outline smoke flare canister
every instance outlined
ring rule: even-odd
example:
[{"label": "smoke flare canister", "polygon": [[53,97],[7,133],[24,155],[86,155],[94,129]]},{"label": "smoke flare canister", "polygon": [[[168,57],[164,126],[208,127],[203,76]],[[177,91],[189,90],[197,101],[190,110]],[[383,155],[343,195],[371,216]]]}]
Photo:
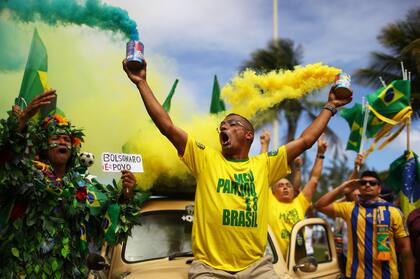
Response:
[{"label": "smoke flare canister", "polygon": [[333,87],[333,91],[337,98],[340,99],[346,99],[352,96],[351,79],[350,75],[346,73],[342,72],[336,75],[335,83]]},{"label": "smoke flare canister", "polygon": [[137,71],[141,69],[142,65],[145,61],[144,56],[144,46],[142,42],[135,40],[129,40],[131,41],[127,42],[126,48],[126,52],[127,66],[130,70]]}]

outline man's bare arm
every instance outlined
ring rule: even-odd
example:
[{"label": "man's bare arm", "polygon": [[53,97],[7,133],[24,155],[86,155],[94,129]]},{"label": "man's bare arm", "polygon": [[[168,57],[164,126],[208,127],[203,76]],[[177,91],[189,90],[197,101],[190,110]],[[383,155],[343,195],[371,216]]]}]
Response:
[{"label": "man's bare arm", "polygon": [[316,158],[311,173],[309,180],[305,186],[302,191],[305,196],[307,200],[311,201],[316,190],[317,185],[319,181],[319,179],[322,173],[324,155],[327,149],[327,142],[322,138],[321,137],[318,141],[318,148]]},{"label": "man's bare arm", "polygon": [[[286,144],[287,159],[289,164],[298,156],[306,150],[310,148],[319,138],[326,128],[329,121],[332,116],[332,112],[326,109],[323,109],[316,119],[309,125],[297,139]],[[351,102],[352,98],[350,97],[347,99],[337,99],[333,92],[330,91],[328,100],[327,105],[332,106],[336,108],[340,107],[350,102]]]},{"label": "man's bare arm", "polygon": [[399,256],[403,267],[403,278],[406,279],[413,279],[415,278],[414,271],[415,273],[414,262],[414,258],[412,254],[411,248],[410,241],[409,237],[404,237],[402,238],[397,238],[395,239],[397,247],[399,252]]},{"label": "man's bare arm", "polygon": [[351,179],[353,180],[348,180],[343,183],[339,186],[332,190],[333,191],[328,192],[319,199],[315,205],[316,208],[320,211],[331,217],[335,217],[335,213],[332,205],[336,200],[339,195],[352,191],[357,188],[359,181],[359,179]]},{"label": "man's bare arm", "polygon": [[146,109],[149,115],[162,134],[168,138],[178,151],[178,154],[182,156],[184,153],[188,137],[186,132],[179,128],[174,125],[169,115],[163,108],[154,95],[152,91],[147,83],[146,78],[146,63],[144,63],[142,68],[137,71],[130,70],[127,66],[127,62],[125,59],[123,62],[123,68],[130,80],[137,86]]},{"label": "man's bare arm", "polygon": [[294,161],[292,173],[292,183],[294,190],[295,195],[296,197],[301,190],[302,178],[302,169],[303,161],[302,159],[299,155]]},{"label": "man's bare arm", "polygon": [[270,132],[267,130],[263,130],[262,134],[260,136],[260,146],[261,144],[260,154],[267,152],[268,152],[269,145],[270,141]]}]

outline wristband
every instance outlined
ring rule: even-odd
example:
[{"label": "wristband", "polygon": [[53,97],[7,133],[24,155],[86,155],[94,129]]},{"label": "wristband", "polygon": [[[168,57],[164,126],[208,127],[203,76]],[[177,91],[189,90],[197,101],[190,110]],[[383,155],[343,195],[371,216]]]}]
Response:
[{"label": "wristband", "polygon": [[318,155],[317,157],[320,159],[324,159],[326,157],[323,155]]},{"label": "wristband", "polygon": [[337,113],[337,110],[334,106],[327,104],[322,108],[328,110],[332,113],[332,117],[333,116]]}]

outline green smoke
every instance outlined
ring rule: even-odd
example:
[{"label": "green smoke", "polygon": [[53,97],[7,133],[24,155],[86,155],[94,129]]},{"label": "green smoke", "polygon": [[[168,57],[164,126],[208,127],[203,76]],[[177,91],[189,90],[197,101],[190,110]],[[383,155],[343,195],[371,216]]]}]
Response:
[{"label": "green smoke", "polygon": [[30,41],[30,36],[21,31],[15,24],[1,20],[0,17],[0,40],[2,45],[0,48],[0,71],[16,71],[22,69],[25,65],[27,57],[28,45],[28,41]]},{"label": "green smoke", "polygon": [[128,14],[125,10],[102,3],[98,0],[72,1],[74,0],[0,0],[0,15],[4,10],[9,10],[14,19],[24,22],[33,22],[39,20],[51,25],[63,24],[64,25],[69,24],[84,25],[95,28],[116,32],[120,32],[125,35],[128,39],[138,39],[138,33],[135,21],[129,18]]}]

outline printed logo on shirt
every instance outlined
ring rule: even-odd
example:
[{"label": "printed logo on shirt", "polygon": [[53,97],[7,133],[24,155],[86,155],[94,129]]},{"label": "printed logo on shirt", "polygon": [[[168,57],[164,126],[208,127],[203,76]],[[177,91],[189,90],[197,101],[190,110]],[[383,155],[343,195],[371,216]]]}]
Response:
[{"label": "printed logo on shirt", "polygon": [[268,156],[276,156],[278,153],[278,149],[274,150],[268,152]]},{"label": "printed logo on shirt", "polygon": [[[292,225],[292,226],[301,220],[299,217],[298,211],[294,208],[292,209],[287,211],[279,214],[279,219],[284,221],[283,222],[286,224]],[[281,233],[281,238],[284,239],[289,239],[290,237],[290,233],[288,230],[284,229],[283,229]]]},{"label": "printed logo on shirt", "polygon": [[249,173],[240,173],[234,174],[234,180],[223,178],[218,179],[217,187],[216,192],[222,194],[235,195],[243,198],[246,206],[246,210],[223,209],[222,214],[222,224],[228,226],[255,227],[257,227],[257,212],[258,208],[257,204],[258,198],[255,189],[254,176],[251,170]]},{"label": "printed logo on shirt", "polygon": [[203,150],[205,149],[205,145],[197,141],[195,142],[197,146],[197,147]]}]

